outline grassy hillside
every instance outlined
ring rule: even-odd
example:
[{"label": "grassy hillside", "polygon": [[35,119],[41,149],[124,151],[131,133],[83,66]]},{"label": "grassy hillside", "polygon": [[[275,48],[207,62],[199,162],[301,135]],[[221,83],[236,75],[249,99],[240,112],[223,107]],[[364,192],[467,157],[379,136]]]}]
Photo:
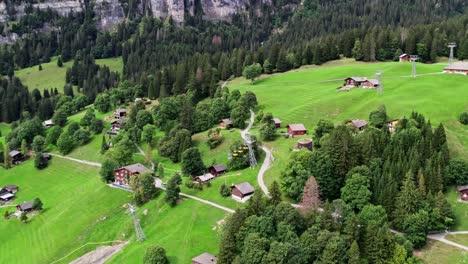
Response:
[{"label": "grassy hillside", "polygon": [[[311,66],[281,74],[277,74],[270,76],[263,76],[251,86],[250,81],[241,78],[235,79],[228,84],[229,89],[238,89],[242,92],[251,90],[256,94],[260,105],[264,112],[272,112],[274,116],[281,119],[284,127],[289,123],[304,123],[311,136],[315,126],[320,119],[329,119],[336,123],[342,122],[348,119],[368,119],[369,113],[380,105],[384,103],[391,118],[398,118],[410,115],[412,111],[417,111],[423,114],[432,121],[434,128],[440,121],[444,124],[449,142],[449,147],[452,155],[468,159],[468,138],[467,127],[460,124],[457,120],[459,113],[468,110],[468,91],[466,87],[468,77],[459,75],[439,74],[443,68],[444,64],[417,64],[417,74],[424,74],[415,78],[408,77],[411,72],[411,64],[394,62],[378,63],[361,63],[348,60],[333,61],[323,66]],[[276,158],[271,169],[266,172],[265,179],[267,184],[278,178],[288,158],[298,139],[290,139],[278,138],[275,142],[267,143],[273,150],[273,154]],[[343,79],[350,76],[366,76],[374,79],[376,70],[383,70],[383,78],[384,94],[378,95],[376,90],[356,89],[346,92],[339,92],[335,89],[343,85]],[[286,132],[284,128],[280,131]]]},{"label": "grassy hillside", "polygon": [[0,143],[5,144],[5,138],[7,134],[8,134],[11,129],[9,125],[7,124],[0,123],[0,130],[1,134],[0,139]]},{"label": "grassy hillside", "polygon": [[[87,242],[96,242],[121,239],[121,233],[128,234],[133,232],[131,221],[122,206],[130,200],[128,193],[109,188],[101,182],[98,176],[98,168],[83,165],[54,157],[47,169],[39,171],[34,168],[32,160],[8,170],[0,169],[0,186],[7,184],[17,184],[20,189],[14,204],[40,197],[44,204],[44,212],[30,217],[29,223],[24,224],[14,217],[8,220],[0,219],[0,232],[3,238],[9,238],[0,244],[0,263],[49,263]],[[2,216],[6,210],[13,211],[13,208],[1,208],[0,212]]]},{"label": "grassy hillside", "polygon": [[[54,57],[51,62],[42,64],[43,71],[38,71],[38,66],[35,66],[15,71],[15,76],[17,76],[22,82],[25,85],[31,90],[37,88],[41,91],[45,89],[56,88],[60,91],[62,91],[65,84],[65,78],[67,69],[72,67],[74,61],[70,61],[63,64],[63,67],[57,67],[57,57]],[[97,59],[96,63],[100,65],[107,65],[111,71],[117,71],[122,73],[123,69],[123,63],[121,58]]]},{"label": "grassy hillside", "polygon": [[414,254],[422,259],[424,263],[429,264],[439,264],[443,263],[458,264],[464,264],[468,262],[468,253],[461,249],[445,244],[441,242],[429,240],[427,245],[420,251],[419,251]]}]

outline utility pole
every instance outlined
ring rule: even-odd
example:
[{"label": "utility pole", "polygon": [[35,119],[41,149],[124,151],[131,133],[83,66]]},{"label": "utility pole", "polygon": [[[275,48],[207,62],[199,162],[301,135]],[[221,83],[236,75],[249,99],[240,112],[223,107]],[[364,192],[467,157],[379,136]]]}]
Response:
[{"label": "utility pole", "polygon": [[139,220],[136,216],[134,207],[130,204],[128,204],[128,208],[129,212],[131,215],[134,222],[134,226],[138,242],[142,242],[147,239],[146,238],[144,233],[141,227]]},{"label": "utility pole", "polygon": [[449,65],[452,65],[453,64],[454,56],[454,48],[457,46],[456,43],[452,42],[450,44],[449,42],[447,47],[450,48],[449,63]]},{"label": "utility pole", "polygon": [[377,78],[378,82],[378,94],[383,94],[383,90],[382,75],[382,71],[378,70],[376,73]]},{"label": "utility pole", "polygon": [[418,55],[410,55],[410,59],[412,63],[412,77],[416,77],[416,62],[418,59]]}]

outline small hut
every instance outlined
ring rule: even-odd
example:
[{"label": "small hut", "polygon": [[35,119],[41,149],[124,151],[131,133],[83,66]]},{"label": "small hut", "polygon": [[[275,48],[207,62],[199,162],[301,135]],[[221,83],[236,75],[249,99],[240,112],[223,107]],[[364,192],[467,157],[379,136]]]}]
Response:
[{"label": "small hut", "polygon": [[297,149],[301,149],[304,148],[310,150],[308,151],[312,151],[313,149],[313,139],[311,138],[305,138],[307,139],[302,139],[298,141],[297,145]]},{"label": "small hut", "polygon": [[410,60],[410,55],[409,55],[405,53],[399,56],[399,62],[406,62]]},{"label": "small hut", "polygon": [[468,201],[468,185],[463,185],[465,186],[459,186],[457,189],[458,192],[460,196],[460,199],[463,201]]},{"label": "small hut", "polygon": [[280,119],[278,118],[273,118],[273,122],[275,123],[275,127],[276,129],[281,128],[281,123],[282,123]]}]

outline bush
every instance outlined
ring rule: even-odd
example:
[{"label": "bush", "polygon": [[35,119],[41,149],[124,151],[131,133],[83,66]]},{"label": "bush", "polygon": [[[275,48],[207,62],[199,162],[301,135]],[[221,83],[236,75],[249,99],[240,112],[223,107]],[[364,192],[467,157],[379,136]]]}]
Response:
[{"label": "bush", "polygon": [[144,264],[168,264],[169,262],[167,258],[165,249],[159,246],[151,246],[146,250],[143,261]]},{"label": "bush", "polygon": [[223,143],[224,139],[224,137],[214,137],[209,139],[208,138],[207,145],[211,148],[209,149],[213,149],[217,147],[218,146]]},{"label": "bush", "polygon": [[185,181],[184,185],[188,188],[190,189],[194,188],[194,182],[190,180],[186,181]]},{"label": "bush", "polygon": [[221,186],[220,191],[221,196],[226,197],[230,196],[231,194],[231,192],[229,188],[226,184],[223,183]]},{"label": "bush", "polygon": [[464,125],[468,125],[468,112],[464,112],[459,115],[459,119],[460,123],[462,123]]}]

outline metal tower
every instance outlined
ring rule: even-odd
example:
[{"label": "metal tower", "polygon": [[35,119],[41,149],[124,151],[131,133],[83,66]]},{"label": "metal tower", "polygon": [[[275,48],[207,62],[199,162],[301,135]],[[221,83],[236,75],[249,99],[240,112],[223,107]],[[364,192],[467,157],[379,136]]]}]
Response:
[{"label": "metal tower", "polygon": [[412,77],[416,77],[416,62],[418,59],[418,55],[410,55],[410,59],[412,63]]},{"label": "metal tower", "polygon": [[130,204],[128,204],[128,208],[129,212],[131,215],[134,222],[134,226],[138,242],[142,242],[147,239],[146,238],[144,233],[140,225],[139,220],[136,216],[134,207]]},{"label": "metal tower", "polygon": [[378,82],[378,94],[383,94],[383,90],[382,75],[382,70],[381,72],[380,70],[376,72],[376,74]]},{"label": "metal tower", "polygon": [[450,65],[454,64],[453,63],[454,55],[454,48],[457,46],[456,43],[452,42],[450,44],[449,42],[447,47],[450,48],[449,64]]},{"label": "metal tower", "polygon": [[248,147],[249,151],[250,167],[252,168],[258,165],[257,164],[257,163],[254,151],[253,150],[252,143],[253,143],[252,139],[249,138],[249,139],[245,141],[245,143]]}]

